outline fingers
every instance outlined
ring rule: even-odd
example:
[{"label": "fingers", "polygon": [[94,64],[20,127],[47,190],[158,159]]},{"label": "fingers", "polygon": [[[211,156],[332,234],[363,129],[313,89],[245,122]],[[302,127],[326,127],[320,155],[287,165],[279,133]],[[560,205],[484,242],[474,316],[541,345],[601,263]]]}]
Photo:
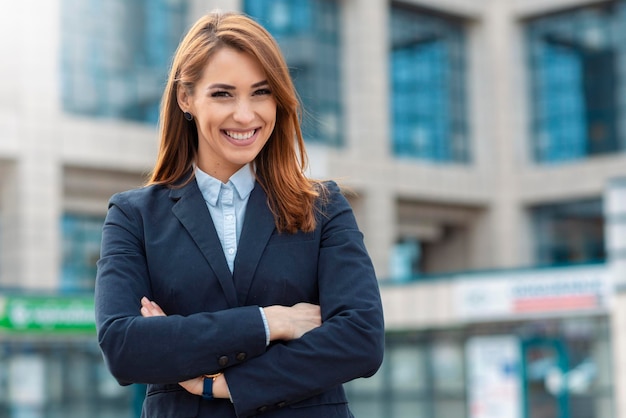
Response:
[{"label": "fingers", "polygon": [[145,317],[166,316],[166,315],[157,303],[153,301],[151,301],[146,297],[141,298],[141,307],[140,311],[142,316]]},{"label": "fingers", "polygon": [[202,395],[204,382],[203,381],[204,379],[202,376],[195,378],[183,382],[179,382],[179,385],[185,389],[189,393],[201,396]]},{"label": "fingers", "polygon": [[286,341],[299,338],[307,332],[321,325],[321,311],[319,306],[308,303],[299,303],[290,307],[278,305],[263,308],[264,312],[269,328],[271,341],[278,340],[284,340]]},{"label": "fingers", "polygon": [[321,310],[318,305],[307,303],[298,303],[290,308],[291,312],[290,316],[292,328],[292,338],[300,338],[306,333],[322,325]]},{"label": "fingers", "polygon": [[319,305],[302,302],[292,306],[292,309],[298,310],[301,315],[309,320],[321,325],[322,320],[321,317],[321,309]]}]

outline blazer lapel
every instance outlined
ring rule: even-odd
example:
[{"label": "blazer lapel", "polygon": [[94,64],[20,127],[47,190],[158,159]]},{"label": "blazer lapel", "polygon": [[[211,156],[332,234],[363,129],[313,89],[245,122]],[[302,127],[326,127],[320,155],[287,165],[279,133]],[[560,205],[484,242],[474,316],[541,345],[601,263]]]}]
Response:
[{"label": "blazer lapel", "polygon": [[170,197],[176,202],[171,210],[191,236],[196,244],[202,252],[219,281],[229,306],[234,307],[238,306],[237,297],[232,275],[228,267],[214,224],[196,181],[194,179],[182,188],[171,190]]},{"label": "blazer lapel", "polygon": [[275,223],[273,215],[268,206],[267,200],[267,196],[262,187],[257,182],[248,200],[243,227],[234,264],[234,281],[237,293],[237,298],[240,305],[244,305],[253,279],[256,268],[260,260],[262,254],[275,228]]}]

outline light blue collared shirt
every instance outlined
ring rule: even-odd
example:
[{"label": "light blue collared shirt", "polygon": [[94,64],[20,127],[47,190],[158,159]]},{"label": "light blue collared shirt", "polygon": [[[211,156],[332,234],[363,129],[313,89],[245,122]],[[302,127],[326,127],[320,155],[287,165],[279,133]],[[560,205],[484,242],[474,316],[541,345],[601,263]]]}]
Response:
[{"label": "light blue collared shirt", "polygon": [[[195,174],[197,183],[209,210],[229,268],[232,274],[234,270],[234,263],[240,238],[248,200],[255,184],[255,179],[251,164],[247,164],[230,177],[229,181],[225,184],[196,167]],[[263,308],[259,307],[265,329],[266,339],[266,346],[270,341],[270,335],[269,326]]]},{"label": "light blue collared shirt", "polygon": [[212,218],[231,273],[234,271],[234,262],[245,216],[248,199],[254,187],[255,181],[251,166],[247,164],[232,175],[226,184],[197,168],[195,172],[197,182]]}]

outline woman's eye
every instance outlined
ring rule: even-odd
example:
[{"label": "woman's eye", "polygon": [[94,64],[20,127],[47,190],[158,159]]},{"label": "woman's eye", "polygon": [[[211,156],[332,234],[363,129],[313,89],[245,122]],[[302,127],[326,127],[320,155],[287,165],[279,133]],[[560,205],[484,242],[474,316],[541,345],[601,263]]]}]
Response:
[{"label": "woman's eye", "polygon": [[271,90],[267,88],[263,88],[265,89],[260,89],[255,91],[254,94],[255,95],[269,95],[271,94]]},{"label": "woman's eye", "polygon": [[212,93],[211,92],[211,97],[230,97],[230,93],[226,91],[216,91]]}]

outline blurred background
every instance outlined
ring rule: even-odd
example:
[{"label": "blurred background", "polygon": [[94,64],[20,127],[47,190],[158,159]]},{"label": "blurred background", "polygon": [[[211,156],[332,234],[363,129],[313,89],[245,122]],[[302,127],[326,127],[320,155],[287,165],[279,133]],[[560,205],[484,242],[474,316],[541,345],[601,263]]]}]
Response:
[{"label": "blurred background", "polygon": [[626,268],[626,0],[23,0],[3,2],[0,14],[0,418],[137,418],[144,386],[119,387],[105,368],[96,342],[93,315],[93,290],[103,221],[109,197],[115,192],[143,185],[156,157],[158,108],[171,56],[183,33],[197,17],[214,8],[244,11],[259,20],[280,41],[305,107],[304,129],[313,177],[338,179],[346,187],[379,277],[386,315],[387,345],[384,366],[373,378],[354,381],[346,387],[357,418],[626,418]]}]

